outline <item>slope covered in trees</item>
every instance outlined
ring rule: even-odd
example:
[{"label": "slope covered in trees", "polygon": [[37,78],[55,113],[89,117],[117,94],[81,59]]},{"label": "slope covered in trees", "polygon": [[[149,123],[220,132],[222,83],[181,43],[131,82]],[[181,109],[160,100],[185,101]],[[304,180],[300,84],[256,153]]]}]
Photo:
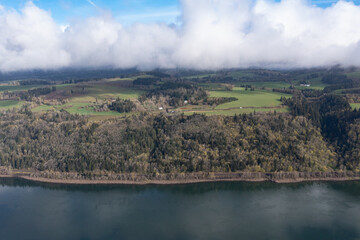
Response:
[{"label": "slope covered in trees", "polygon": [[100,124],[89,122],[84,118],[63,113],[48,113],[44,115],[34,115],[29,112],[1,114],[0,135],[3,140],[0,145],[1,150],[0,157],[1,165],[6,166],[10,165],[14,168],[30,168],[40,170],[49,170],[86,172],[98,170],[105,170],[120,173],[156,173],[193,172],[262,171],[270,172],[279,171],[324,171],[339,167],[336,154],[331,146],[325,142],[318,128],[314,127],[307,118],[273,114],[259,115],[243,115],[231,117],[218,116],[208,117],[201,115],[184,116],[148,115],[144,114],[111,121],[105,121]]}]

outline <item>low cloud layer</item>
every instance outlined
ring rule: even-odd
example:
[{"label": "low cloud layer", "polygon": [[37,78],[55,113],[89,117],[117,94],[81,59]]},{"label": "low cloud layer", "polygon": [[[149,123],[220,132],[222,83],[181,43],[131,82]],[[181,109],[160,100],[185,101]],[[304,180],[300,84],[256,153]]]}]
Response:
[{"label": "low cloud layer", "polygon": [[97,67],[110,66],[118,68],[131,68],[136,67],[140,69],[167,68],[219,69],[224,68],[253,67],[282,68],[328,66],[338,64],[345,66],[360,66],[360,7],[350,2],[341,1],[325,9],[315,6],[304,0],[284,0],[278,3],[268,0],[188,0],[183,0],[181,21],[178,25],[154,24],[135,24],[130,27],[125,27],[113,17],[102,13],[98,16],[71,23],[65,30],[52,19],[51,14],[29,2],[20,12],[0,6],[0,71],[9,71],[33,69],[55,69],[65,67]]}]

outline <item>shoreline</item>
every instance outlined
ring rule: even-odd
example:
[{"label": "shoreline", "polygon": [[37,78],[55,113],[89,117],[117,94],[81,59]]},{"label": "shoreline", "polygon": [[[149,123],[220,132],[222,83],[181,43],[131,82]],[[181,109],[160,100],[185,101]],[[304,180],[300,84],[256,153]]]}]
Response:
[{"label": "shoreline", "polygon": [[142,180],[138,181],[134,180],[102,180],[80,179],[57,179],[41,177],[36,177],[16,175],[0,175],[0,178],[18,178],[23,179],[34,182],[43,183],[48,183],[66,185],[175,185],[190,184],[203,183],[226,182],[251,182],[255,183],[260,182],[271,182],[279,184],[285,184],[307,182],[335,182],[356,181],[360,181],[360,176],[352,177],[327,177],[285,178],[280,179],[262,178],[240,178],[242,177],[234,178],[198,179],[189,179],[167,180]]}]

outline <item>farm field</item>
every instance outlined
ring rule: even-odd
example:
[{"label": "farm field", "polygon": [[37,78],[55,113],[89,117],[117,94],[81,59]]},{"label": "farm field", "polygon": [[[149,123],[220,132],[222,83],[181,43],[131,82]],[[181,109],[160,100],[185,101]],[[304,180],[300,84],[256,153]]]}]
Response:
[{"label": "farm field", "polygon": [[137,75],[132,77],[126,77],[122,78],[118,77],[112,78],[106,78],[102,79],[103,81],[108,82],[126,81],[132,81],[138,78],[152,78],[155,76],[144,74],[139,74],[141,75]]},{"label": "farm field", "polygon": [[41,87],[41,85],[7,85],[3,84],[5,85],[0,85],[0,92],[9,91],[9,92],[22,91],[31,89]]},{"label": "farm field", "polygon": [[346,75],[350,78],[355,78],[360,79],[360,72],[352,72],[350,73],[346,73]]},{"label": "farm field", "polygon": [[[54,100],[59,100],[66,99],[66,103],[64,104],[51,105],[47,104],[35,107],[31,110],[35,113],[45,112],[51,110],[64,110],[72,114],[103,116],[101,115],[117,116],[121,114],[114,112],[96,112],[92,106],[97,101],[101,102],[110,99],[137,99],[143,92],[143,91],[129,87],[127,82],[131,82],[138,77],[152,77],[148,75],[141,75],[131,78],[119,78],[107,79],[97,82],[89,82],[74,84],[43,85],[14,85],[6,84],[0,85],[0,92],[15,92],[26,91],[32,89],[56,86],[56,91],[44,97],[47,101]],[[0,110],[7,110],[16,107],[21,107],[26,101],[10,100],[0,100]]]},{"label": "farm field", "polygon": [[253,91],[247,90],[247,91],[243,88],[236,87],[231,91],[210,91],[210,97],[225,97],[229,98],[233,97],[239,100],[219,105],[214,109],[221,109],[238,108],[243,107],[241,108],[251,107],[255,108],[274,107],[278,107],[281,105],[280,100],[281,96],[290,97],[290,95],[269,91],[261,90],[257,90]]},{"label": "farm field", "polygon": [[307,80],[309,81],[311,86],[309,87],[304,87],[300,86],[300,81],[294,81],[294,86],[299,89],[310,89],[321,90],[325,88],[325,87],[329,85],[321,82],[321,77],[317,78]]},{"label": "farm field", "polygon": [[286,82],[273,82],[267,81],[269,82],[241,82],[236,84],[238,87],[242,85],[251,85],[252,87],[261,88],[266,88],[270,89],[277,88],[288,88],[292,85],[290,83]]},{"label": "farm field", "polygon": [[[229,115],[253,112],[254,110],[258,112],[263,112],[276,110],[277,111],[287,111],[286,108],[281,107],[280,98],[282,96],[290,97],[290,95],[277,93],[276,92],[261,90],[250,91],[250,90],[247,91],[243,88],[237,87],[230,91],[209,91],[209,97],[234,97],[239,100],[233,102],[222,104],[213,109],[200,108],[196,109],[185,109],[179,108],[178,111],[187,113],[192,112],[197,112],[212,115],[220,114],[221,115]],[[115,88],[110,86],[102,85],[88,87],[90,88],[85,90],[86,94],[78,97],[70,98],[68,103],[54,107],[58,110],[62,109],[67,111],[72,114],[88,115],[95,116],[121,116],[121,114],[114,112],[96,112],[91,106],[97,100],[95,99],[101,100],[109,98],[136,99],[143,93],[141,91],[134,89]],[[39,108],[39,107],[34,110],[39,111],[43,110],[46,111],[52,109],[47,107]]]},{"label": "farm field", "polygon": [[0,110],[3,111],[15,108],[17,108],[21,107],[24,103],[23,101],[11,100],[1,100],[0,103]]},{"label": "farm field", "polygon": [[195,78],[201,79],[203,78],[216,76],[216,74],[200,74],[198,75],[186,76],[182,78],[187,79],[197,79]]},{"label": "farm field", "polygon": [[86,95],[93,97],[93,98],[106,99],[111,98],[132,99],[136,99],[144,92],[131,88],[126,88],[118,87],[110,85],[95,85],[90,89],[90,93]]},{"label": "farm field", "polygon": [[235,78],[235,79],[250,78],[254,77],[254,74],[250,72],[242,71],[236,71],[228,73],[228,76]]},{"label": "farm field", "polygon": [[237,98],[238,100],[231,102],[221,104],[213,108],[209,106],[206,107],[202,106],[188,106],[180,108],[176,111],[181,111],[188,115],[190,114],[197,113],[208,115],[230,115],[247,113],[258,112],[268,112],[272,111],[281,112],[287,112],[288,108],[281,105],[280,100],[281,96],[287,97],[291,97],[291,95],[278,93],[270,91],[263,90],[247,91],[244,88],[236,87],[231,91],[209,91],[210,94],[209,97],[216,98]]},{"label": "farm field", "polygon": [[53,107],[57,110],[64,110],[70,113],[70,114],[89,115],[101,115],[112,115],[112,116],[116,115],[120,115],[120,113],[116,112],[108,111],[110,112],[96,112],[94,108],[91,106],[94,102],[96,100],[91,97],[81,97],[77,98],[72,98],[68,103]]},{"label": "farm field", "polygon": [[[51,88],[56,85],[56,90],[41,97],[40,106],[32,107],[32,112],[37,113],[42,113],[48,111],[56,111],[63,110],[73,114],[85,115],[95,119],[104,119],[128,115],[129,113],[126,114],[108,110],[109,104],[117,99],[130,100],[138,105],[137,110],[130,113],[135,114],[141,111],[154,112],[166,112],[170,114],[189,114],[198,113],[208,115],[229,115],[258,112],[268,112],[272,111],[281,112],[287,112],[288,108],[280,103],[281,96],[289,98],[291,95],[272,91],[272,89],[288,89],[292,85],[299,89],[316,89],[320,90],[324,88],[328,85],[321,82],[321,77],[309,79],[309,74],[303,74],[293,75],[285,73],[282,75],[272,75],[262,71],[258,73],[252,71],[244,71],[240,70],[223,73],[211,74],[203,74],[181,77],[180,82],[184,81],[187,84],[193,85],[205,90],[209,98],[217,98],[221,100],[223,98],[236,98],[237,100],[216,105],[203,104],[202,102],[198,103],[174,106],[166,104],[166,97],[162,96],[161,98],[163,102],[149,102],[141,103],[137,100],[146,93],[150,92],[154,89],[161,89],[161,86],[167,81],[175,81],[175,78],[169,80],[165,78],[154,83],[141,85],[134,85],[132,82],[138,78],[156,78],[155,75],[144,73],[119,77],[80,81],[76,83],[63,81],[55,85],[9,85],[4,84],[0,85],[0,94],[8,94],[5,92],[25,92],[30,89],[43,88]],[[26,99],[17,94],[16,97],[4,98],[13,100],[4,100],[0,101],[0,110],[7,110],[16,107],[20,107],[25,104],[31,104],[24,101],[19,101],[19,99]],[[216,75],[217,79],[208,82],[204,81],[198,82],[190,78],[199,78]],[[305,80],[310,81],[311,87],[300,87],[300,82]],[[360,103],[355,103],[350,105],[354,108],[360,109]],[[354,72],[347,75],[354,77],[358,75],[360,76],[360,72]],[[341,89],[332,92],[341,95]],[[253,87],[245,90],[244,85]],[[263,75],[265,80],[259,80]],[[179,96],[179,91],[173,96]],[[319,76],[324,74],[318,72]],[[243,82],[240,80],[249,79]],[[179,101],[184,102],[185,98]],[[221,77],[224,77],[223,83]],[[231,86],[235,86],[230,90]],[[231,76],[233,80],[229,79]]]},{"label": "farm field", "polygon": [[[59,88],[57,86],[57,91],[53,94],[47,98],[54,99],[58,97],[64,97],[65,94],[65,99],[67,99],[67,103],[51,107],[52,106],[43,106],[37,107],[32,110],[35,112],[41,112],[51,110],[60,110],[62,109],[72,114],[99,116],[107,115],[112,116],[116,116],[120,115],[119,113],[110,111],[106,112],[98,112],[91,106],[95,103],[101,102],[109,99],[136,99],[144,92],[130,87],[125,87],[120,84],[116,84],[119,82],[128,81],[123,79],[119,80],[111,80],[107,79],[100,82],[93,82],[77,84],[73,84],[63,85]],[[73,92],[75,96],[73,98],[71,92]]]},{"label": "farm field", "polygon": [[[105,79],[98,81],[83,82],[75,84],[62,84],[56,85],[56,91],[43,97],[47,101],[60,101],[63,103],[54,104],[46,103],[31,109],[35,113],[40,113],[48,111],[64,110],[72,114],[85,115],[100,118],[115,117],[125,115],[120,113],[112,111],[105,111],[101,112],[94,109],[94,104],[100,104],[107,101],[117,99],[117,98],[135,100],[139,98],[145,91],[132,87],[132,81],[138,77],[150,77],[147,75],[133,76],[135,77]],[[209,97],[222,98],[237,98],[238,100],[213,107],[207,106],[200,106],[178,108],[177,112],[184,112],[185,114],[198,113],[202,113],[208,115],[231,115],[243,113],[276,111],[281,112],[287,111],[286,107],[281,106],[280,99],[281,96],[291,97],[289,95],[277,93],[265,89],[280,88],[287,88],[291,84],[284,82],[248,82],[236,84],[250,84],[255,87],[255,91],[246,90],[240,87],[235,87],[230,91],[226,89],[222,83],[210,83],[200,84],[200,86],[206,89],[209,93]],[[15,107],[19,107],[25,103],[24,101],[9,100],[0,102],[0,110],[6,110]],[[24,86],[3,86],[3,89],[18,91],[24,91]],[[25,89],[30,89],[36,87],[36,85],[25,86]],[[46,87],[51,87],[51,84]]]},{"label": "farm field", "polygon": [[39,113],[48,111],[55,110],[55,107],[54,106],[46,105],[42,105],[31,109],[31,111],[35,113]]},{"label": "farm field", "polygon": [[283,112],[287,112],[289,111],[287,107],[282,107],[284,108],[250,108],[236,109],[220,110],[216,110],[196,111],[197,110],[191,111],[187,111],[183,113],[186,115],[191,115],[195,113],[202,114],[209,116],[215,115],[232,116],[236,114],[238,115],[241,114],[257,113],[266,112],[279,112],[277,113]]}]

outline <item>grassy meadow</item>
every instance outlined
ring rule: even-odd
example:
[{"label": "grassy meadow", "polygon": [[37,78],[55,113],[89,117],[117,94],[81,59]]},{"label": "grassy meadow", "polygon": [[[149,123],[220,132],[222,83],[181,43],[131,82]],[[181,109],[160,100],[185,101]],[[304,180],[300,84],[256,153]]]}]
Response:
[{"label": "grassy meadow", "polygon": [[349,78],[353,78],[360,79],[360,72],[352,72],[350,73],[346,73],[346,74]]},{"label": "grassy meadow", "polygon": [[280,100],[281,96],[289,97],[290,95],[278,93],[270,91],[260,90],[256,89],[255,91],[250,91],[250,88],[246,91],[244,88],[236,87],[231,91],[210,91],[210,97],[226,97],[228,98],[233,97],[239,100],[219,105],[214,109],[221,109],[238,108],[243,107],[241,108],[251,107],[255,108],[272,107],[278,107],[281,105]]},{"label": "grassy meadow", "polygon": [[33,112],[42,112],[52,110],[64,110],[72,114],[99,116],[118,116],[122,114],[110,111],[108,112],[96,112],[92,105],[110,99],[136,99],[144,92],[139,90],[123,86],[122,81],[129,81],[129,79],[113,78],[115,79],[105,79],[99,82],[89,82],[77,84],[66,84],[58,86],[56,92],[48,97],[55,99],[58,97],[66,99],[66,103],[61,105],[52,106],[44,105],[32,109]]},{"label": "grassy meadow", "polygon": [[247,85],[251,85],[252,87],[261,88],[272,89],[276,88],[280,89],[284,88],[288,88],[292,85],[290,83],[286,82],[240,82],[242,83],[237,83],[236,86]]},{"label": "grassy meadow", "polygon": [[281,105],[280,100],[281,96],[290,97],[291,95],[279,93],[274,92],[265,90],[255,89],[255,91],[245,90],[245,88],[236,87],[229,91],[209,91],[209,98],[235,98],[238,100],[218,105],[217,107],[203,106],[186,106],[178,109],[178,111],[181,111],[187,114],[199,113],[209,115],[230,115],[247,113],[258,112],[268,112],[272,111],[281,112],[286,112],[288,111],[287,107]]},{"label": "grassy meadow", "polygon": [[294,86],[299,89],[310,89],[321,90],[325,88],[325,87],[329,85],[321,82],[321,77],[319,77],[317,78],[310,79],[307,81],[309,81],[311,86],[310,87],[306,87],[300,86],[300,82],[302,81],[296,81],[294,82]]},{"label": "grassy meadow", "polygon": [[11,100],[1,100],[0,103],[0,111],[3,111],[15,108],[20,108],[24,103],[23,101]]},{"label": "grassy meadow", "polygon": [[[205,82],[203,81],[197,84],[207,91],[210,98],[236,98],[236,101],[229,102],[215,106],[203,105],[188,105],[174,109],[178,113],[191,114],[196,113],[200,113],[208,115],[230,115],[257,112],[267,112],[271,111],[282,112],[287,112],[288,108],[280,103],[281,96],[289,98],[291,95],[272,91],[272,89],[287,89],[293,85],[295,87],[299,89],[323,89],[328,85],[321,82],[323,71],[315,72],[320,77],[309,79],[309,73],[274,75],[265,75],[268,73],[261,71],[257,72],[253,70],[249,71],[243,70],[238,71],[230,71],[226,73],[208,74],[203,74],[181,77],[186,81],[197,81],[190,79],[203,78],[210,76],[224,77],[224,83],[218,82]],[[139,78],[153,78],[154,76],[143,73],[126,77],[118,77],[87,81],[69,84],[45,85],[32,85],[0,84],[0,93],[24,91],[31,89],[56,86],[56,91],[42,97],[44,100],[44,104],[31,109],[35,113],[50,111],[64,110],[72,114],[77,114],[90,116],[97,119],[102,119],[116,117],[125,115],[117,112],[109,111],[101,112],[94,109],[94,107],[114,100],[118,98],[123,99],[136,100],[147,91],[155,87],[152,85],[140,87],[133,86],[133,81]],[[0,100],[0,110],[6,110],[20,107],[27,102],[17,100]],[[347,73],[347,77],[360,78],[360,72]],[[305,80],[310,81],[311,87],[301,87],[300,82]],[[147,104],[146,109],[153,112],[161,112],[156,105],[148,108]],[[360,103],[354,103],[350,105],[354,108],[360,109]],[[232,77],[234,81],[226,82],[227,77]],[[242,86],[250,85],[254,91],[249,88],[247,90]],[[342,89],[334,92],[336,94],[341,94]],[[228,91],[230,84],[235,87]]]},{"label": "grassy meadow", "polygon": [[0,85],[0,92],[4,92],[6,91],[11,92],[22,91],[29,90],[35,88],[42,87],[44,86],[38,85],[22,85],[24,86],[18,85],[8,85],[2,84],[4,85]]}]

